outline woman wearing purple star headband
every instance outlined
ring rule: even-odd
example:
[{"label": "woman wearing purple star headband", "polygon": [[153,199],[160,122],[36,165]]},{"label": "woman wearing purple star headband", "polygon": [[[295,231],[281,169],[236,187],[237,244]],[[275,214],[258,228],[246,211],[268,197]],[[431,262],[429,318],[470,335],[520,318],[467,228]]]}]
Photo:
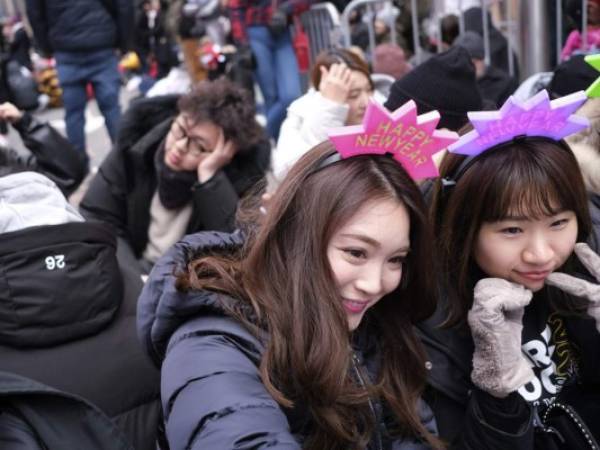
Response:
[{"label": "woman wearing purple star headband", "polygon": [[479,444],[474,448],[523,450],[544,449],[598,449],[597,437],[600,433],[600,365],[598,355],[600,334],[600,258],[586,244],[591,226],[584,183],[575,157],[562,138],[585,127],[587,121],[572,114],[586,98],[582,91],[551,102],[543,91],[523,104],[510,98],[498,112],[469,113],[474,129],[450,147],[440,169],[442,179],[437,183],[432,208],[440,256],[444,305],[433,318],[419,327],[433,364],[431,379],[435,402],[431,402],[442,438],[455,442],[475,436]]}]

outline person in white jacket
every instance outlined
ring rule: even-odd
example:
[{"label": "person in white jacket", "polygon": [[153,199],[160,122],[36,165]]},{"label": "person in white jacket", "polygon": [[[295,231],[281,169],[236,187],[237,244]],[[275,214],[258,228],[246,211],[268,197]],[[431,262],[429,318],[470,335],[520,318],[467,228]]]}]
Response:
[{"label": "person in white jacket", "polygon": [[323,52],[317,57],[311,73],[311,87],[307,93],[293,102],[288,109],[287,116],[282,125],[277,145],[272,154],[272,166],[274,178],[277,184],[300,157],[315,145],[327,139],[327,130],[333,127],[361,124],[369,99],[373,94],[374,88],[367,63],[353,52],[343,49],[331,49]]}]

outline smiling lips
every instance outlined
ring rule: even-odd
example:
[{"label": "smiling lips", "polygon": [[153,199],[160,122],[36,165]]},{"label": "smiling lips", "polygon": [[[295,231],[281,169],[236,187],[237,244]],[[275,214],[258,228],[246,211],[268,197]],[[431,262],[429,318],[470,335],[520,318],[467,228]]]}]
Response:
[{"label": "smiling lips", "polygon": [[368,301],[357,301],[346,299],[344,299],[343,302],[344,307],[346,311],[352,314],[358,314],[363,312],[367,307],[369,303]]},{"label": "smiling lips", "polygon": [[535,271],[523,272],[517,271],[518,274],[522,277],[532,281],[542,281],[546,279],[546,277],[551,273],[550,269],[545,271]]}]

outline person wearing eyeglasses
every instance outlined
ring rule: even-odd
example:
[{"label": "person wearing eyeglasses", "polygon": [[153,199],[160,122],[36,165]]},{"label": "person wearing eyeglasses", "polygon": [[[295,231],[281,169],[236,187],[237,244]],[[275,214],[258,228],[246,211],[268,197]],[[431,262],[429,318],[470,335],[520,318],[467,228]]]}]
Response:
[{"label": "person wearing eyeglasses", "polygon": [[[173,244],[187,234],[203,230],[232,231],[235,213],[239,199],[264,176],[269,164],[270,146],[263,128],[256,122],[254,105],[245,90],[224,79],[200,82],[190,93],[179,98],[173,96],[143,100],[141,104],[133,105],[129,115],[125,115],[115,147],[100,167],[80,205],[81,212],[88,219],[102,220],[115,226],[121,239],[127,243],[144,272],[148,272],[156,260]],[[147,123],[156,124],[148,130]]]}]

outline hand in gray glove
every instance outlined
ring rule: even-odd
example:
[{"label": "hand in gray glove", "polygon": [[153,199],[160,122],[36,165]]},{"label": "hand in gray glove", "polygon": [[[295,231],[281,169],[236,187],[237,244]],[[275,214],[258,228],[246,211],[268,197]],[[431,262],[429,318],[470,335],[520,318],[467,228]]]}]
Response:
[{"label": "hand in gray glove", "polygon": [[268,26],[269,29],[273,35],[278,35],[284,32],[287,28],[287,16],[285,12],[280,9],[276,9],[272,14]]},{"label": "hand in gray glove", "polygon": [[[585,298],[590,301],[587,311],[589,315],[595,319],[596,323],[596,327],[600,333],[600,285],[559,272],[556,272],[549,275],[546,280],[547,284],[554,286],[572,295]],[[593,251],[586,243],[577,243],[574,250],[579,259],[592,275],[600,282],[600,256]]]},{"label": "hand in gray glove", "polygon": [[487,278],[479,281],[475,287],[473,305],[468,314],[468,322],[470,326],[475,347],[473,358],[473,369],[471,377],[474,384],[495,397],[502,398],[513,392],[531,380],[535,376],[529,363],[523,354],[521,349],[522,323],[524,308],[531,300],[533,293],[520,285],[498,278]]}]

